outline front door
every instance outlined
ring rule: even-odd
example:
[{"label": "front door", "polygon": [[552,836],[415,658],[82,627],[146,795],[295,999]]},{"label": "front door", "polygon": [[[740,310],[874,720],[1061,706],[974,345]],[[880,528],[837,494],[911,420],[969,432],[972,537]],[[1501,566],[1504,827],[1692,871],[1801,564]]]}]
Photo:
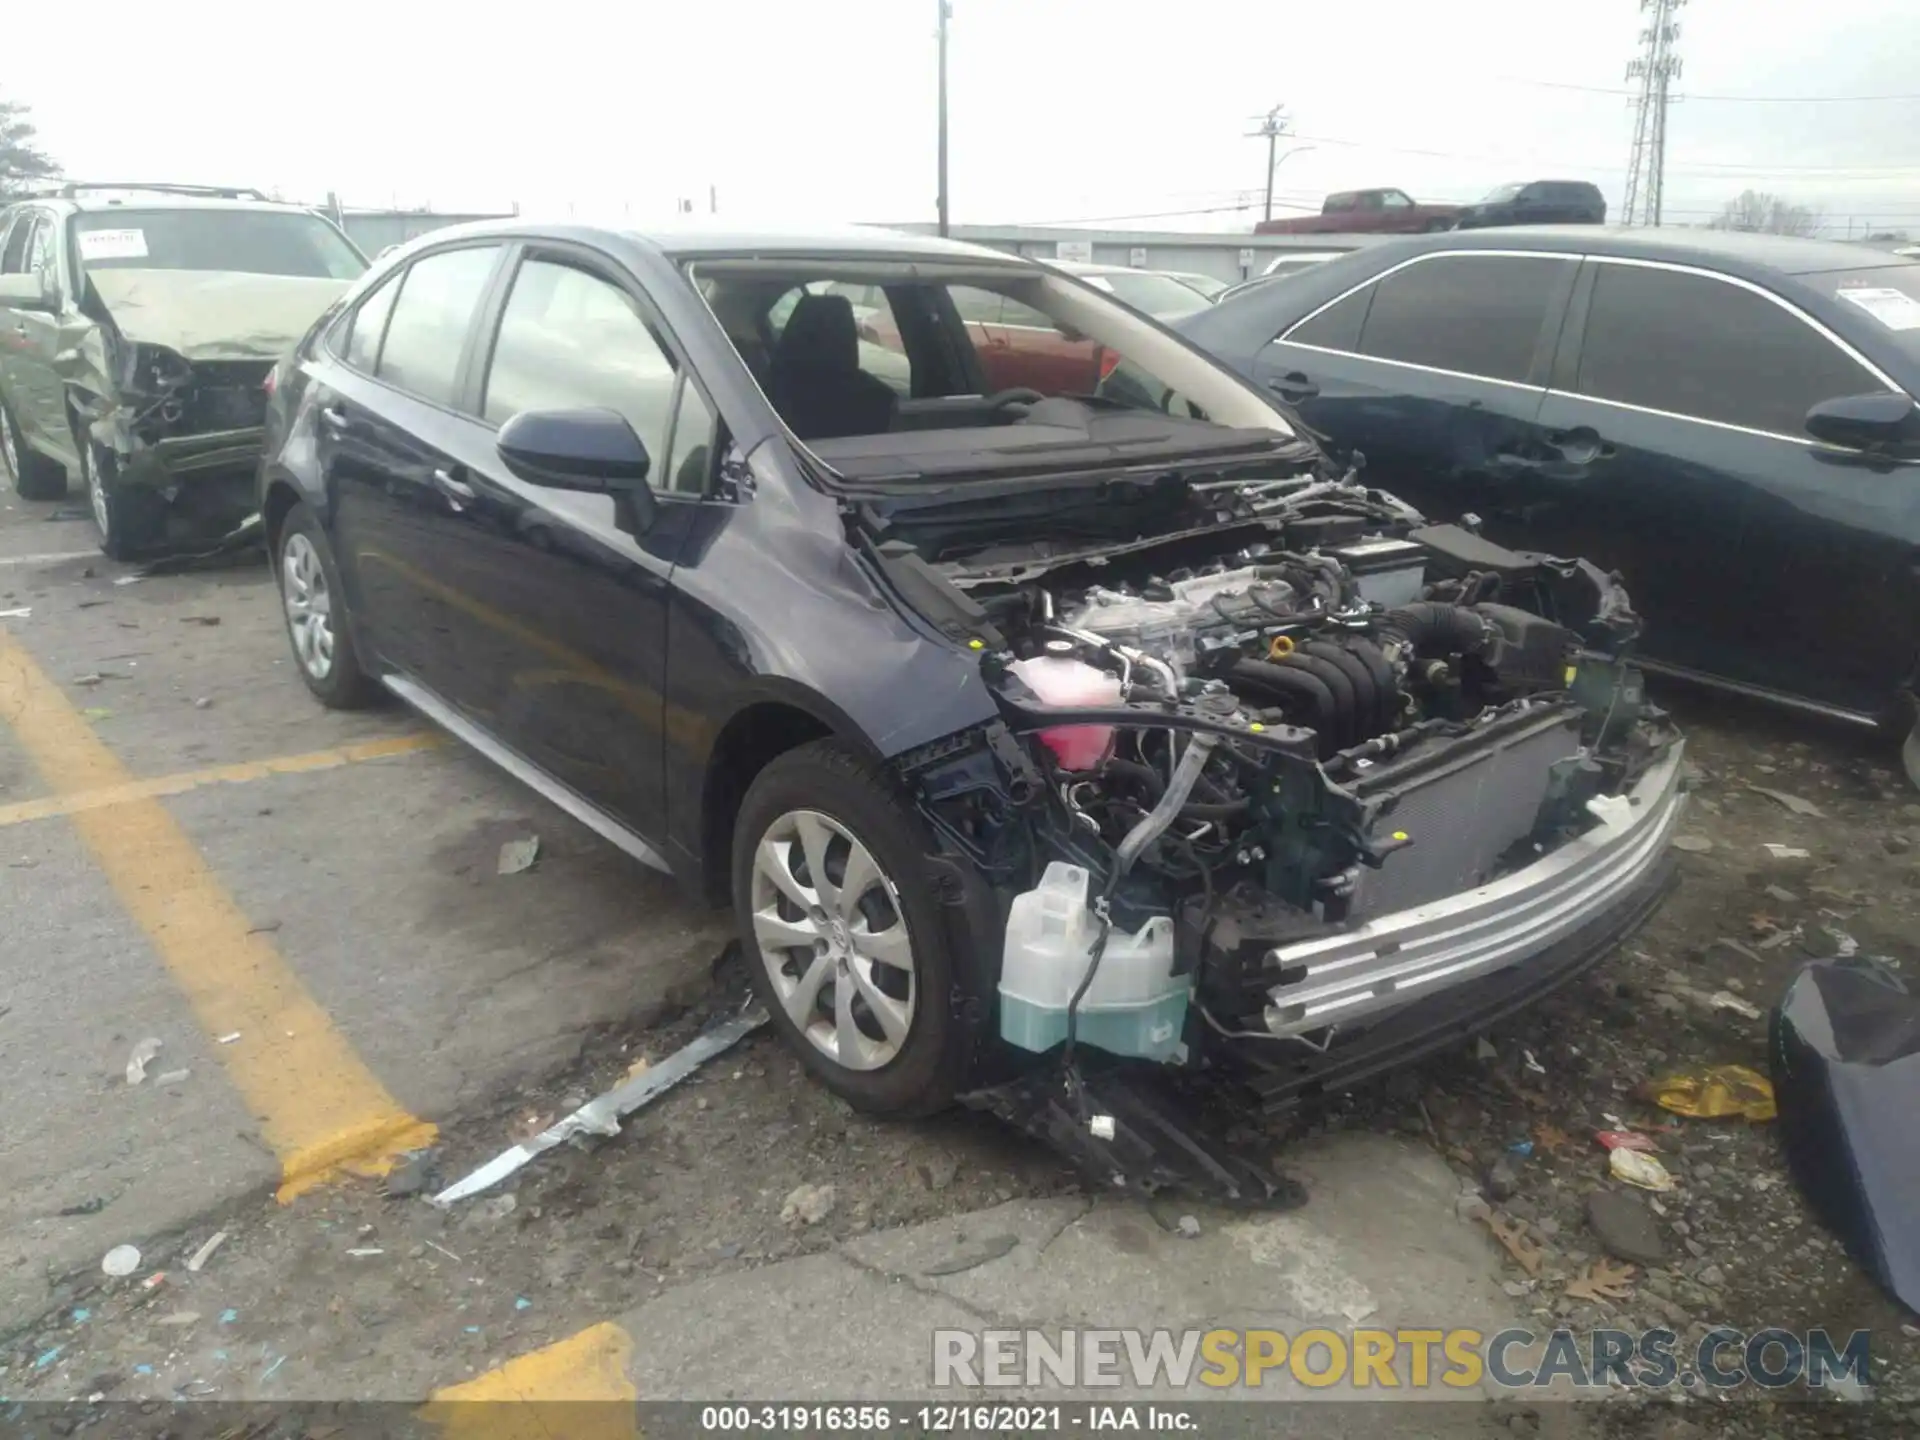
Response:
[{"label": "front door", "polygon": [[[51,215],[30,213],[19,222],[27,228],[17,256],[18,272],[35,276],[50,308],[43,310],[16,308],[7,312],[4,340],[6,359],[6,398],[29,444],[64,458],[75,458],[71,424],[67,416],[64,385],[55,364],[65,335],[70,333],[71,317],[64,315],[66,302],[58,257],[58,222]],[[10,259],[16,254],[12,240],[5,251]],[[22,239],[17,225],[13,241]]]},{"label": "front door", "polygon": [[1256,354],[1255,377],[1330,440],[1337,455],[1357,449],[1365,455],[1364,481],[1394,492],[1442,522],[1473,512],[1486,521],[1489,537],[1524,546],[1529,509],[1535,502],[1532,471],[1546,452],[1536,419],[1554,344],[1578,263],[1569,256],[1453,254],[1423,256],[1307,317]]}]

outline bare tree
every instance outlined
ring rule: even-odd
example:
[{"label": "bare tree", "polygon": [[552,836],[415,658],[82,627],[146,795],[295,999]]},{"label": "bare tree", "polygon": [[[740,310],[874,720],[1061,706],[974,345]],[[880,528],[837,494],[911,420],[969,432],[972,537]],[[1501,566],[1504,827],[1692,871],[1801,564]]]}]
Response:
[{"label": "bare tree", "polygon": [[1746,190],[1736,199],[1726,203],[1719,216],[1710,222],[1710,228],[1735,231],[1814,237],[1822,230],[1825,218],[1824,212],[1816,208],[1792,203],[1784,197],[1769,193]]},{"label": "bare tree", "polygon": [[31,187],[34,183],[60,175],[60,167],[35,145],[36,129],[27,118],[27,108],[19,103],[0,100],[0,198],[6,198]]}]

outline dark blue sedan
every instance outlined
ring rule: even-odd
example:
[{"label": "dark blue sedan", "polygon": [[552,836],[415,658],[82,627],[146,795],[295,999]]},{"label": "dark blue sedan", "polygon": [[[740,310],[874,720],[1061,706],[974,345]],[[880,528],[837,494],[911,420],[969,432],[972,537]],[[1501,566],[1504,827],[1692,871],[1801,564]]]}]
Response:
[{"label": "dark blue sedan", "polygon": [[[1648,623],[1641,647],[1647,664],[1809,710],[1911,731],[1920,635],[1920,309],[1920,263],[1859,245],[1707,231],[1601,229],[1588,226],[1413,237],[1373,247],[1246,290],[1178,324],[1187,336],[1276,393],[1337,448],[1364,452],[1367,478],[1437,515],[1478,514],[1490,540],[1589,559],[1620,570]],[[1908,769],[1920,784],[1920,738],[1908,738]]]}]

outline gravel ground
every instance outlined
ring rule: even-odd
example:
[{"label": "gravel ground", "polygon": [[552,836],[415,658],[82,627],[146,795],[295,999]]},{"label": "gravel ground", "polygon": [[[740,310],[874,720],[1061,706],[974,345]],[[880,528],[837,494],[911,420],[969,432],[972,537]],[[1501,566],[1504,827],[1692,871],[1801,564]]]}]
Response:
[{"label": "gravel ground", "polygon": [[[1721,990],[1765,1012],[1806,957],[1852,943],[1920,976],[1915,923],[1920,897],[1920,800],[1870,742],[1805,729],[1757,712],[1688,700],[1679,705],[1698,775],[1678,893],[1617,958],[1477,1044],[1408,1072],[1289,1126],[1386,1128],[1444,1151],[1461,1176],[1463,1223],[1480,1224],[1479,1208],[1522,1223],[1544,1253],[1537,1277],[1488,1246],[1511,1296],[1543,1321],[1702,1333],[1710,1327],[1872,1330],[1878,1404],[1777,1407],[1745,1390],[1732,1400],[1606,1406],[1622,1433],[1784,1435],[1831,1423],[1850,1435],[1920,1426],[1920,1321],[1899,1311],[1811,1218],[1788,1176],[1772,1125],[1673,1117],[1633,1094],[1650,1076],[1694,1065],[1736,1063],[1766,1072],[1765,1021],[1707,1002]],[[563,1148],[540,1158],[496,1194],[446,1215],[377,1181],[338,1189],[286,1209],[250,1203],[148,1246],[141,1269],[127,1281],[75,1276],[56,1311],[0,1343],[0,1392],[13,1396],[416,1397],[626,1309],[690,1278],[822,1248],[851,1234],[1077,1188],[1057,1158],[983,1118],[959,1113],[912,1125],[875,1124],[827,1095],[762,1031],[592,1151]],[[716,994],[644,1031],[613,1028],[591,1037],[576,1070],[447,1125],[444,1147],[398,1187],[446,1182],[614,1081],[639,1055],[667,1055],[723,1000]],[[1593,1303],[1568,1296],[1565,1285],[1606,1249],[1587,1218],[1592,1191],[1631,1197],[1662,1259],[1639,1267],[1624,1298]],[[1617,1121],[1653,1135],[1677,1188],[1653,1197],[1610,1180],[1596,1133]],[[218,1228],[231,1236],[201,1274],[186,1273],[183,1258]],[[812,1220],[781,1212],[800,1186],[832,1186]],[[1755,786],[1811,801],[1819,814],[1799,814]],[[1807,860],[1773,860],[1767,841],[1807,849]]]}]

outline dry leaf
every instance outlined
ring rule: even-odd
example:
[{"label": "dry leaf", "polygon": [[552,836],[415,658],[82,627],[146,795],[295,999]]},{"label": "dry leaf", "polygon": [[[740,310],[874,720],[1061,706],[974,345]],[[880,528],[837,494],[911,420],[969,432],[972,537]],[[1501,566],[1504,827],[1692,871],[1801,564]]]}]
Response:
[{"label": "dry leaf", "polygon": [[1550,1124],[1542,1124],[1534,1129],[1534,1139],[1540,1149],[1553,1153],[1558,1153],[1575,1147],[1575,1143],[1569,1134]]},{"label": "dry leaf", "polygon": [[1527,1235],[1524,1223],[1515,1219],[1506,1219],[1490,1212],[1484,1219],[1493,1235],[1530,1277],[1539,1277],[1544,1259],[1544,1249]]},{"label": "dry leaf", "polygon": [[1604,1255],[1591,1261],[1584,1272],[1568,1282],[1564,1292],[1567,1296],[1594,1301],[1630,1299],[1634,1294],[1633,1282],[1638,1268],[1631,1264],[1613,1261]]}]

